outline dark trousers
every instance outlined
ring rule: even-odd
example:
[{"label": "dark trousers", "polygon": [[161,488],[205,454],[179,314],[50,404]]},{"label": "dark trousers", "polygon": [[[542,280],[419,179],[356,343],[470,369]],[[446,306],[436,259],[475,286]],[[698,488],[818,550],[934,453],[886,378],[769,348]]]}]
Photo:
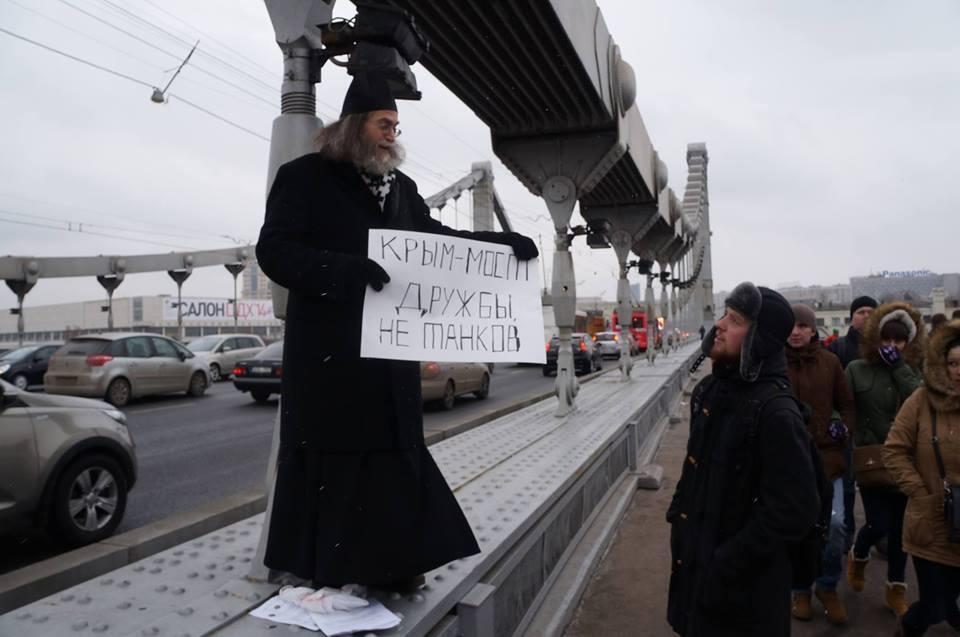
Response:
[{"label": "dark trousers", "polygon": [[902,548],[902,530],[907,497],[898,491],[881,488],[861,488],[860,493],[866,516],[866,523],[857,535],[853,550],[855,558],[868,559],[871,548],[882,538],[886,536],[888,545],[887,552],[888,569],[887,581],[904,583],[907,557]]},{"label": "dark trousers", "polygon": [[948,619],[955,628],[960,618],[960,612],[957,607],[957,599],[960,594],[960,568],[937,563],[914,556],[913,560],[918,580],[919,600],[912,605],[902,619],[907,635],[923,635],[928,628]]}]

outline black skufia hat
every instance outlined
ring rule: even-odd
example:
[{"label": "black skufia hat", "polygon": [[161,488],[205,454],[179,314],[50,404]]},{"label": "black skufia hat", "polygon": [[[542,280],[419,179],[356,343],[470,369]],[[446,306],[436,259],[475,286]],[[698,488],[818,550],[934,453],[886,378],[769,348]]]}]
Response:
[{"label": "black skufia hat", "polygon": [[382,74],[374,73],[357,73],[350,85],[345,96],[341,112],[341,118],[347,115],[366,113],[379,110],[397,111],[397,105],[386,79]]}]

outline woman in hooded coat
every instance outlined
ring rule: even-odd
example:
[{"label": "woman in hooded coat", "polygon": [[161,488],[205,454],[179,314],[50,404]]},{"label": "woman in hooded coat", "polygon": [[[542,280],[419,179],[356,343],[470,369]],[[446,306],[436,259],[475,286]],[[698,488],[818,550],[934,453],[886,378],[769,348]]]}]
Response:
[{"label": "woman in hooded coat", "polygon": [[[865,325],[861,340],[861,359],[851,362],[846,371],[848,383],[854,395],[856,415],[854,441],[855,447],[884,444],[899,408],[923,382],[919,372],[925,340],[921,315],[907,302],[893,302],[882,305],[873,312]],[[870,549],[886,536],[888,544],[885,605],[900,617],[907,610],[905,574],[907,558],[902,548],[901,535],[907,498],[896,485],[861,487],[860,492],[866,517],[866,525],[860,529],[847,563],[847,580],[855,592],[863,591]]]},{"label": "woman in hooded coat", "polygon": [[[944,515],[944,489],[933,441],[937,437],[947,482],[960,485],[960,319],[940,326],[930,340],[924,367],[924,387],[920,388],[904,403],[886,440],[883,454],[884,462],[908,498],[903,535],[903,549],[912,556],[919,583],[919,598],[902,618],[899,634],[908,637],[923,635],[929,627],[946,619],[954,629],[960,630],[960,614],[956,601],[960,593],[960,544],[949,542]],[[936,416],[936,434],[932,428]]]}]

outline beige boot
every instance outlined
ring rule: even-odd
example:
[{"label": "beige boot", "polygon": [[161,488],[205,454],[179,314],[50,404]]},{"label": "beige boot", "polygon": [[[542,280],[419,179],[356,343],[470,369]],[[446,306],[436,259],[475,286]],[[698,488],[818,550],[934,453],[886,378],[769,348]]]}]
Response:
[{"label": "beige boot", "polygon": [[792,592],[792,615],[795,619],[803,621],[810,621],[813,617],[813,613],[811,601],[811,593],[808,591]]},{"label": "beige boot", "polygon": [[827,620],[832,624],[840,626],[848,624],[848,616],[845,607],[836,590],[830,591],[822,590],[818,588],[815,592],[816,597],[824,607]]},{"label": "beige boot", "polygon": [[909,605],[906,599],[906,584],[898,582],[887,582],[886,587],[885,604],[897,617],[901,617],[907,612]]},{"label": "beige boot", "polygon": [[852,548],[847,558],[847,581],[852,590],[859,592],[863,592],[865,585],[865,570],[870,558],[860,559],[855,557]]}]

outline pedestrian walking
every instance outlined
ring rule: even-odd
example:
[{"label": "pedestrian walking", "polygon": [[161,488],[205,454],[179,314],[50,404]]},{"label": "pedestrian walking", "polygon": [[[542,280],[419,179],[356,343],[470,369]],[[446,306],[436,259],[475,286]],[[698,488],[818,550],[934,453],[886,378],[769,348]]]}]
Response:
[{"label": "pedestrian walking", "polygon": [[709,356],[713,372],[697,385],[691,397],[691,421],[686,462],[666,517],[671,526],[672,572],[669,585],[668,620],[675,631],[685,637],[777,637],[790,635],[791,562],[787,543],[806,537],[819,516],[819,502],[809,437],[786,374],[785,343],[795,321],[789,304],[778,292],[746,283],[737,286],[726,301],[726,313],[703,339],[699,363]]},{"label": "pedestrian walking", "polygon": [[821,346],[816,327],[816,317],[813,309],[803,304],[795,304],[792,308],[795,318],[795,325],[787,341],[786,353],[788,378],[797,398],[808,407],[810,415],[807,426],[821,457],[823,469],[832,486],[832,503],[828,541],[821,555],[820,574],[815,581],[806,582],[800,587],[795,587],[792,597],[792,615],[799,620],[811,620],[813,616],[811,589],[823,607],[828,621],[836,626],[848,623],[848,615],[842,599],[837,592],[838,584],[843,574],[843,557],[846,545],[844,517],[843,477],[847,469],[847,449],[851,443],[848,427],[854,425],[854,401],[839,359]]},{"label": "pedestrian walking", "polygon": [[701,342],[704,338],[706,331],[705,326],[701,325],[698,331],[700,336],[700,337]]},{"label": "pedestrian walking", "polygon": [[[850,325],[845,336],[834,341],[828,348],[830,352],[838,356],[845,370],[852,361],[860,358],[860,336],[866,322],[870,315],[878,306],[877,301],[870,296],[860,296],[853,301],[850,307]],[[844,519],[846,531],[846,543],[845,552],[850,552],[856,531],[856,523],[854,515],[856,496],[855,482],[852,469],[852,446],[848,446],[846,450],[847,470],[844,476]]]},{"label": "pedestrian walking", "polygon": [[457,232],[434,221],[413,180],[399,170],[405,152],[396,139],[400,133],[396,104],[383,77],[358,73],[346,94],[340,119],[318,131],[318,150],[281,166],[267,200],[266,214],[256,251],[261,268],[271,279],[289,290],[286,312],[279,454],[265,565],[312,581],[316,588],[354,583],[397,590],[413,588],[423,581],[422,574],[447,562],[480,552],[469,524],[423,441],[419,362],[360,358],[363,299],[368,287],[377,292],[390,282],[389,273],[367,257],[368,231],[374,228],[392,228],[459,236],[510,245],[520,261],[538,256],[533,241],[515,233]]},{"label": "pedestrian walking", "polygon": [[865,325],[861,341],[861,359],[852,362],[845,371],[855,400],[856,420],[854,436],[854,468],[867,523],[858,533],[847,563],[847,580],[852,589],[858,592],[863,590],[871,548],[883,538],[887,538],[887,575],[885,603],[898,617],[907,611],[905,572],[907,559],[902,547],[902,527],[907,499],[897,486],[883,462],[882,446],[899,409],[923,381],[918,371],[925,341],[921,316],[909,303],[893,302],[882,305],[873,312]]},{"label": "pedestrian walking", "polygon": [[[919,597],[902,618],[897,634],[903,637],[917,637],[924,634],[928,628],[945,620],[956,630],[960,631],[960,613],[957,602],[960,591],[960,519],[945,517],[945,503],[946,487],[960,484],[960,319],[943,325],[930,339],[924,366],[924,386],[908,398],[899,412],[884,444],[883,459],[902,492],[908,496],[903,537],[904,550],[912,556],[918,580]],[[960,507],[960,500],[952,505]]]}]

